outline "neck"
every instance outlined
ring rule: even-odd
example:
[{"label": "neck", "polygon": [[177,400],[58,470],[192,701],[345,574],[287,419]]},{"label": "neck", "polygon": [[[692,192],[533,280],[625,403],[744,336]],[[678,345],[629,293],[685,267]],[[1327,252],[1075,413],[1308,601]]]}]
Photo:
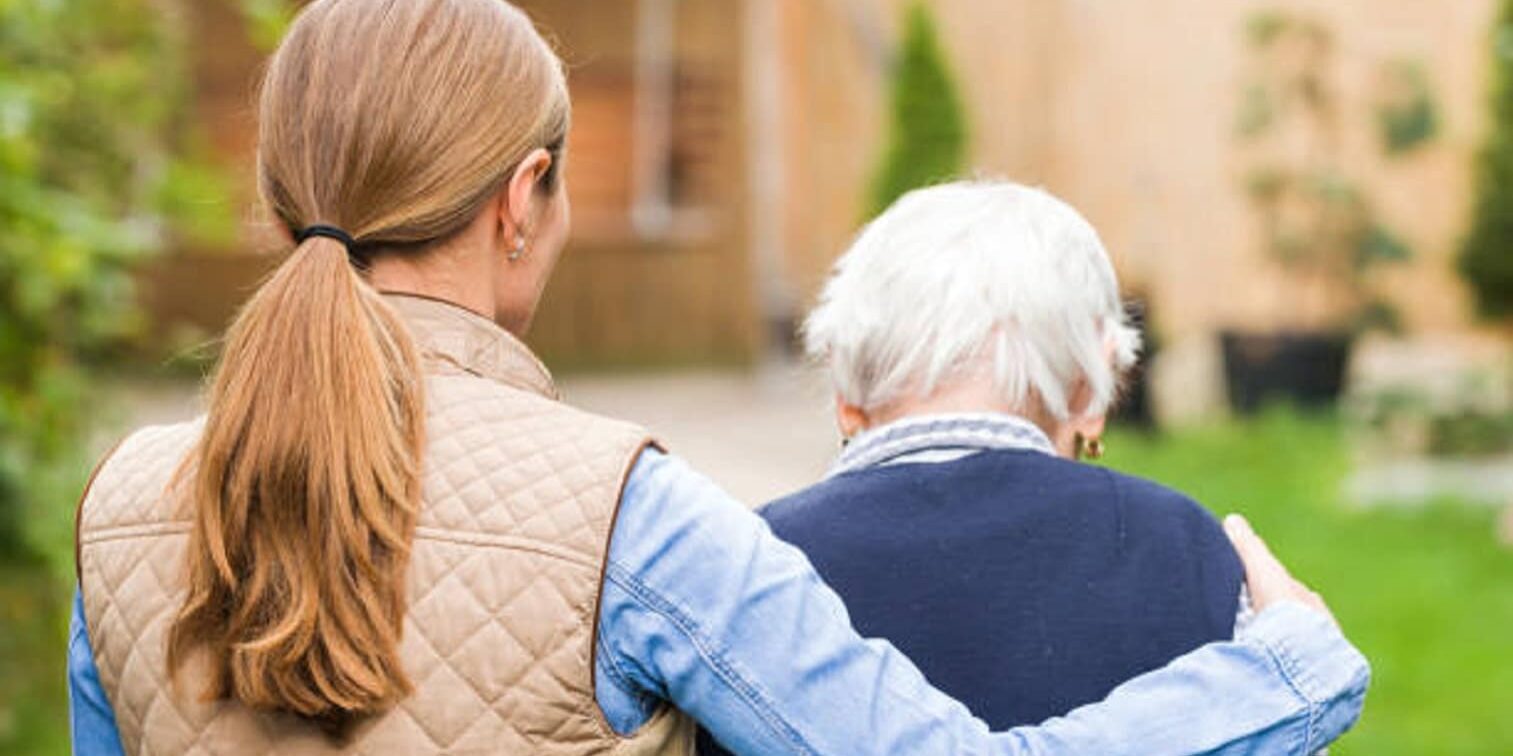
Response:
[{"label": "neck", "polygon": [[372,259],[368,274],[368,282],[379,291],[411,295],[444,301],[462,307],[493,321],[498,308],[495,294],[488,271],[471,271],[469,266],[461,263],[474,256],[455,250],[436,250],[412,254],[379,254]]}]

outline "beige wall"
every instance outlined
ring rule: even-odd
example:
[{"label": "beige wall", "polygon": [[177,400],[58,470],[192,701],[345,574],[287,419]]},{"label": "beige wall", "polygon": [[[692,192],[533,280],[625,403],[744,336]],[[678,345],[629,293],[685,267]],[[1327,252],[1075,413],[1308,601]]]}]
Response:
[{"label": "beige wall", "polygon": [[[678,45],[708,79],[719,117],[710,150],[717,180],[708,186],[712,222],[696,233],[642,240],[594,207],[623,207],[629,166],[610,162],[631,150],[626,119],[634,102],[631,72],[636,2],[594,0],[526,0],[522,3],[559,39],[578,85],[577,159],[568,165],[579,213],[578,232],[543,309],[535,339],[545,352],[566,363],[710,359],[750,354],[759,340],[752,234],[777,223],[788,287],[807,305],[828,267],[862,221],[862,200],[884,138],[888,56],[906,0],[682,0]],[[1285,321],[1293,296],[1265,262],[1239,183],[1242,170],[1232,129],[1245,58],[1240,28],[1261,0],[931,0],[969,111],[972,170],[1043,185],[1079,206],[1103,233],[1129,287],[1155,294],[1159,324],[1169,338],[1203,337],[1224,326],[1274,327]],[[1286,7],[1307,9],[1330,21],[1339,36],[1339,81],[1347,109],[1355,115],[1345,159],[1364,176],[1383,213],[1420,254],[1418,260],[1385,280],[1412,328],[1424,334],[1466,329],[1469,308],[1451,264],[1469,210],[1471,162],[1484,120],[1487,31],[1496,0],[1288,0]],[[260,57],[248,46],[235,13],[196,13],[198,87],[209,133],[251,195],[252,90]],[[1368,119],[1377,63],[1408,55],[1428,64],[1443,124],[1434,146],[1390,165],[1376,154]],[[748,3],[777,3],[781,28],[778,49],[756,52],[776,58],[782,95],[780,150],[755,155],[752,137]],[[754,219],[750,182],[766,161],[778,161],[783,189],[780,217]],[[216,331],[256,276],[245,276],[184,318]],[[154,310],[173,317],[184,287],[164,284],[148,291]],[[255,238],[240,248],[269,247]]]},{"label": "beige wall", "polygon": [[[889,57],[906,0],[781,0],[787,7],[788,141],[789,212],[786,237],[791,270],[798,288],[808,297],[821,281],[830,262],[845,246],[863,218],[863,198],[885,136]],[[1049,115],[1044,105],[1050,85],[1050,8],[1056,0],[934,0],[934,6],[969,113],[972,163],[981,169],[1039,183],[1046,179],[1051,137]]]},{"label": "beige wall", "polygon": [[[1142,282],[1157,293],[1164,326],[1177,336],[1219,326],[1261,326],[1286,319],[1298,293],[1266,260],[1257,239],[1253,216],[1238,187],[1243,168],[1233,131],[1235,105],[1245,76],[1246,52],[1239,32],[1250,13],[1266,4],[1244,0],[1144,0],[1140,3],[1064,3],[1057,27],[1065,65],[1057,66],[1052,187],[1083,208],[1105,235],[1129,281]],[[1289,4],[1327,21],[1337,34],[1336,70],[1346,133],[1343,161],[1351,173],[1363,177],[1385,220],[1417,250],[1417,261],[1385,277],[1411,330],[1454,330],[1466,324],[1466,302],[1451,265],[1470,197],[1470,171],[1484,99],[1481,79],[1487,52],[1484,38],[1493,4],[1488,0],[1322,0]],[[1405,56],[1427,64],[1441,108],[1442,126],[1437,141],[1420,152],[1392,161],[1381,156],[1371,118],[1381,64]]]},{"label": "beige wall", "polygon": [[[1389,224],[1412,244],[1419,259],[1382,277],[1411,329],[1423,333],[1463,330],[1469,322],[1468,303],[1453,270],[1453,257],[1469,211],[1471,163],[1484,119],[1487,36],[1494,0],[1313,0],[1267,4],[1256,0],[1000,0],[931,0],[968,105],[974,170],[1047,186],[1082,209],[1103,234],[1127,285],[1154,293],[1161,327],[1173,338],[1204,335],[1224,326],[1272,327],[1286,323],[1297,293],[1267,263],[1239,183],[1244,170],[1232,124],[1246,65],[1243,22],[1261,6],[1302,10],[1330,23],[1337,36],[1337,81],[1347,119],[1344,163],[1363,179]],[[788,235],[795,280],[809,294],[832,256],[843,248],[855,221],[884,127],[885,66],[865,42],[866,18],[891,44],[902,0],[789,0],[805,35],[792,64],[801,74],[790,89],[794,175]],[[1440,108],[1441,128],[1434,144],[1405,158],[1387,161],[1376,148],[1371,105],[1379,91],[1379,64],[1406,56],[1426,63]]]},{"label": "beige wall", "polygon": [[[655,363],[744,361],[756,351],[759,332],[746,247],[747,227],[745,128],[741,0],[687,0],[677,5],[675,44],[682,72],[699,81],[697,119],[689,127],[701,167],[697,187],[705,206],[701,224],[655,236],[635,232],[628,219],[637,3],[626,0],[519,0],[555,41],[567,60],[577,108],[567,173],[575,204],[574,234],[550,284],[529,340],[553,365],[564,367]],[[233,175],[247,220],[241,237],[227,249],[179,249],[154,261],[139,275],[143,300],[157,332],[152,342],[168,341],[176,334],[218,334],[271,266],[287,243],[252,206],[256,126],[251,101],[264,56],[250,45],[243,19],[226,3],[187,3],[193,28],[196,98],[211,144]]]}]

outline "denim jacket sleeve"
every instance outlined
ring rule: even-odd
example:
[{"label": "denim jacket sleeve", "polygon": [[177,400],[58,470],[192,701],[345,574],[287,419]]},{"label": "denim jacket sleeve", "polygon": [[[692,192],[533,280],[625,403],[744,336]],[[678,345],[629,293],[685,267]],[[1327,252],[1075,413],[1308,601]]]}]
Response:
[{"label": "denim jacket sleeve", "polygon": [[596,695],[610,722],[621,732],[633,731],[664,700],[689,713],[734,753],[862,754],[947,753],[1050,754],[1312,753],[1347,730],[1359,716],[1370,673],[1366,661],[1324,616],[1293,603],[1275,606],[1260,614],[1236,641],[1209,645],[1118,688],[1105,700],[1035,726],[994,734],[962,705],[932,688],[910,661],[886,642],[858,637],[839,598],[824,585],[803,555],[771,534],[765,523],[678,459],[648,450],[631,473],[613,534],[601,607]]},{"label": "denim jacket sleeve", "polygon": [[74,753],[95,756],[116,756],[123,753],[113,710],[102,688],[83,617],[82,594],[76,592],[71,615],[67,659],[70,721],[70,735]]}]

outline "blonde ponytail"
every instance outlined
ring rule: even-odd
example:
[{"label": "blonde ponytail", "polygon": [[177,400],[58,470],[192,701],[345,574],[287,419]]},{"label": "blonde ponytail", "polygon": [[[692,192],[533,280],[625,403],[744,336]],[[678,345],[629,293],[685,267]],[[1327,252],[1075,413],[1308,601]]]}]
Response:
[{"label": "blonde ponytail", "polygon": [[211,650],[210,693],[258,707],[284,710],[338,724],[348,715],[386,708],[410,692],[410,683],[396,660],[405,603],[404,572],[418,509],[424,413],[416,347],[395,314],[354,271],[340,242],[318,236],[303,243],[250,300],[228,334],[222,361],[211,388],[208,416],[191,484],[196,516],[192,538],[190,593],[169,638],[169,664],[176,669],[192,649],[203,644]]},{"label": "blonde ponytail", "polygon": [[537,147],[560,151],[568,126],[567,90],[560,63],[522,12],[501,0],[317,0],[302,12],[271,61],[263,86],[258,162],[260,191],[271,212],[293,233],[320,223],[355,237],[353,245],[320,235],[305,239],[248,302],[229,331],[212,385],[203,436],[179,479],[194,514],[188,549],[188,596],[168,635],[168,664],[174,674],[202,654],[209,668],[208,696],[309,718],[340,734],[356,719],[391,707],[412,690],[400,657],[407,560],[420,505],[425,411],[416,346],[395,313],[361,276],[362,263],[380,255],[421,255],[468,224],[524,156]]}]

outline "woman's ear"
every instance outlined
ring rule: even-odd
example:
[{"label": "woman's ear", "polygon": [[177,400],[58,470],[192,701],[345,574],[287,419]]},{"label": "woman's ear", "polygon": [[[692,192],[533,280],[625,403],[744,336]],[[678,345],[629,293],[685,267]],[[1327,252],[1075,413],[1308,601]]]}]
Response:
[{"label": "woman's ear", "polygon": [[1086,415],[1073,418],[1069,423],[1073,430],[1084,438],[1090,440],[1101,439],[1105,432],[1107,423],[1107,413],[1099,413],[1095,415]]},{"label": "woman's ear", "polygon": [[1093,397],[1091,388],[1085,380],[1079,380],[1071,395],[1069,407],[1070,417],[1060,425],[1058,431],[1052,435],[1059,452],[1064,456],[1074,459],[1079,458],[1084,452],[1083,445],[1100,441],[1105,432],[1107,423],[1107,410],[1095,413],[1090,413]]},{"label": "woman's ear", "polygon": [[521,235],[529,237],[541,196],[539,189],[542,181],[552,167],[553,158],[546,149],[538,148],[529,153],[521,162],[510,177],[505,188],[505,203],[501,210],[501,222],[509,236]]},{"label": "woman's ear", "polygon": [[871,421],[866,412],[859,407],[848,403],[838,393],[835,398],[835,406],[837,425],[842,437],[848,440],[858,434],[868,429],[871,425]]}]

